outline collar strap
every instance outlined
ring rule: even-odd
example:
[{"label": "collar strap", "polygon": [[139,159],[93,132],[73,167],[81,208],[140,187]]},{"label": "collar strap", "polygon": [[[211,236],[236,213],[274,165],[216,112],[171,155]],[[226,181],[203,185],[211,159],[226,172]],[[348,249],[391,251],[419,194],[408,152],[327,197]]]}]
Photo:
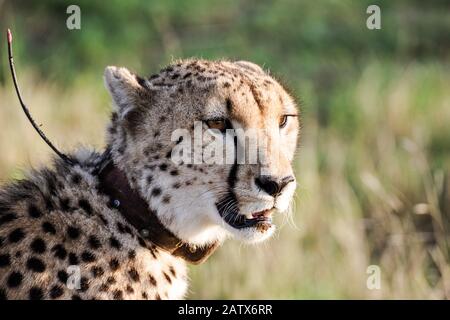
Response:
[{"label": "collar strap", "polygon": [[155,211],[149,208],[147,203],[136,191],[132,189],[124,172],[114,165],[112,160],[108,158],[98,170],[99,188],[100,192],[106,194],[110,199],[111,206],[117,209],[128,222],[138,230],[141,237],[173,255],[193,264],[199,264],[205,261],[217,248],[220,243],[216,242],[206,247],[199,248],[184,242],[177,237],[160,222]]}]

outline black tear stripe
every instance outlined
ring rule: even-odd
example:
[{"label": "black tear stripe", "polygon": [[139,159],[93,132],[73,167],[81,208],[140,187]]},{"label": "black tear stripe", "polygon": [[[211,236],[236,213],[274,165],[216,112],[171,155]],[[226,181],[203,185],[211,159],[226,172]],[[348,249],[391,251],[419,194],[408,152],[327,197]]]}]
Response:
[{"label": "black tear stripe", "polygon": [[239,212],[238,205],[238,201],[234,190],[237,180],[237,173],[238,169],[237,158],[237,138],[235,135],[234,139],[235,153],[234,161],[227,179],[228,187],[228,193],[220,200],[215,204],[220,214],[224,219],[227,223],[231,224],[233,219],[235,220]]},{"label": "black tear stripe", "polygon": [[237,180],[237,175],[238,167],[237,156],[238,152],[237,147],[237,138],[235,135],[234,140],[234,147],[235,151],[234,162],[232,166],[229,174],[227,180],[229,191],[233,193],[234,195],[234,188],[236,184]]},{"label": "black tear stripe", "polygon": [[[227,180],[229,188],[229,192],[233,194],[235,199],[236,197],[234,192],[234,188],[235,186],[237,181],[238,161],[237,157],[238,151],[237,146],[238,148],[237,141],[237,136],[234,136],[234,151],[235,149],[234,161],[233,166],[232,166],[228,177]],[[237,204],[237,200],[236,198],[236,202]]]},{"label": "black tear stripe", "polygon": [[229,114],[232,110],[233,106],[231,100],[228,98],[226,101],[226,108]]},{"label": "black tear stripe", "polygon": [[226,195],[220,200],[216,203],[216,207],[223,220],[231,226],[236,229],[241,229],[245,228],[254,227],[260,221],[257,219],[247,219],[244,215],[240,214],[238,206],[238,200],[234,190],[235,186],[237,182],[238,162],[238,143],[237,136],[234,136],[234,146],[235,150],[234,161],[227,179],[228,187],[228,191]]}]

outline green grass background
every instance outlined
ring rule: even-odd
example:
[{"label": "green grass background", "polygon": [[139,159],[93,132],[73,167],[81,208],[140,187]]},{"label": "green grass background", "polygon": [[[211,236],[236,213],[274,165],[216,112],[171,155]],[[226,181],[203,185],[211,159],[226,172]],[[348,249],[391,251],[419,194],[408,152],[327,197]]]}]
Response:
[{"label": "green grass background", "polygon": [[[105,65],[123,65],[143,75],[155,72],[174,59],[189,57],[243,59],[261,64],[285,83],[297,98],[301,109],[303,126],[300,143],[294,165],[299,183],[291,220],[277,217],[280,227],[274,238],[259,246],[248,246],[232,241],[225,244],[206,264],[190,268],[191,282],[188,298],[286,298],[290,299],[319,298],[413,298],[442,299],[450,297],[449,237],[450,205],[449,176],[450,160],[450,4],[446,1],[298,1],[290,0],[210,1],[202,0],[180,1],[55,1],[0,1],[0,29],[11,27],[14,33],[15,57],[24,97],[38,122],[42,123],[45,131],[64,151],[82,144],[103,148],[105,129],[111,102],[101,80]],[[45,164],[52,154],[34,132],[21,112],[12,88],[7,61],[5,41],[0,40],[0,178],[2,182],[21,177],[26,168]],[[366,29],[366,7],[375,3],[381,7],[382,30]],[[70,31],[66,27],[66,7],[77,3],[81,9],[81,30]],[[368,265],[378,265],[381,271],[381,290],[369,290],[366,285]]]}]

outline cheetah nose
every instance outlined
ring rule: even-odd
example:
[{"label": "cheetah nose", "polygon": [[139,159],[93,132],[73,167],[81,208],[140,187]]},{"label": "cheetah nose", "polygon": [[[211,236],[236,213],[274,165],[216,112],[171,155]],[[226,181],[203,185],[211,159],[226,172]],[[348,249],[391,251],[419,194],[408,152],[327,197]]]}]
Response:
[{"label": "cheetah nose", "polygon": [[295,180],[293,176],[287,176],[282,179],[278,181],[273,177],[268,176],[265,176],[261,177],[255,178],[255,181],[256,185],[270,195],[275,197],[276,196],[280,194],[286,185]]}]

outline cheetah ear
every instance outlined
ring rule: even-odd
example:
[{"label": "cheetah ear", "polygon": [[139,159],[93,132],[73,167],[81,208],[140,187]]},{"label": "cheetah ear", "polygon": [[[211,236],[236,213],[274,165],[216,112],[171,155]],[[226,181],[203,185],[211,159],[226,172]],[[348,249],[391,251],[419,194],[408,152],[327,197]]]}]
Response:
[{"label": "cheetah ear", "polygon": [[104,75],[104,81],[106,87],[110,93],[119,114],[123,117],[128,112],[136,106],[139,98],[139,91],[144,90],[145,80],[130,72],[126,67],[107,66],[105,70]]},{"label": "cheetah ear", "polygon": [[252,62],[241,60],[239,61],[235,61],[234,63],[240,67],[245,69],[250,70],[254,72],[262,74],[266,74],[266,72],[258,65]]}]

